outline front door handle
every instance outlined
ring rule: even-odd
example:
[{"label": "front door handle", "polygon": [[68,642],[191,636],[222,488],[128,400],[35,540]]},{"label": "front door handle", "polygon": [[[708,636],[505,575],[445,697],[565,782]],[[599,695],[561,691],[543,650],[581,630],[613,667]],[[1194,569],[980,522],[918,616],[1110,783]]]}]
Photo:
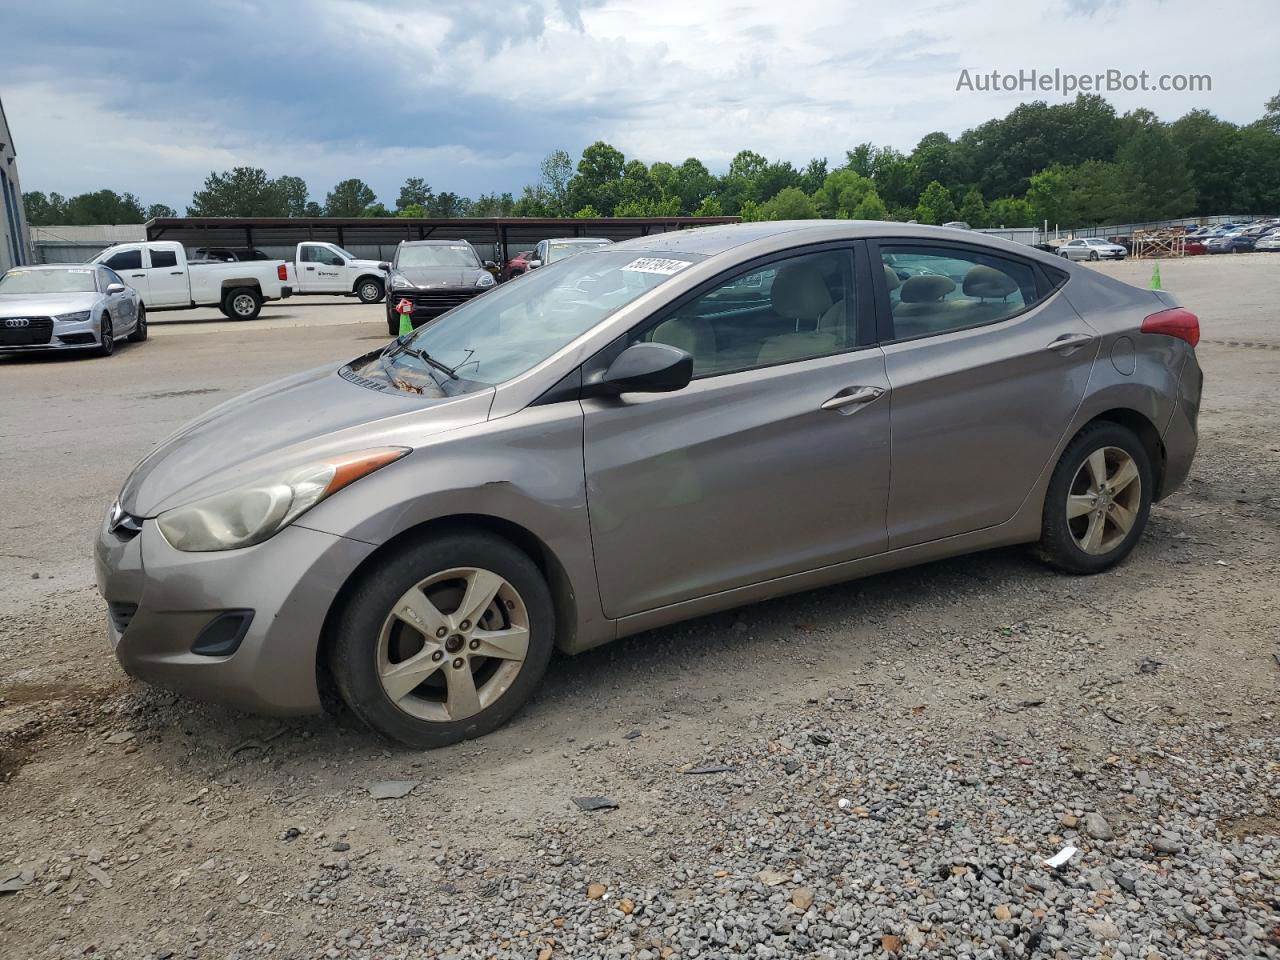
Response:
[{"label": "front door handle", "polygon": [[825,401],[821,405],[821,409],[828,410],[837,410],[853,406],[862,406],[880,397],[885,392],[882,388],[871,386],[850,387]]},{"label": "front door handle", "polygon": [[146,274],[144,273],[135,273],[130,275],[131,277],[138,278],[145,278]]},{"label": "front door handle", "polygon": [[1081,333],[1062,334],[1049,344],[1047,349],[1067,355],[1095,339],[1092,335]]}]

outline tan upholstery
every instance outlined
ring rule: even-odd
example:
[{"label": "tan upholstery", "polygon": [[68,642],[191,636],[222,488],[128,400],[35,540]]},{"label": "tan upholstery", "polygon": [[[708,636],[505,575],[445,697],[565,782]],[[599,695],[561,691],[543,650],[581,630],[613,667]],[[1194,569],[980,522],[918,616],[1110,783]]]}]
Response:
[{"label": "tan upholstery", "polygon": [[845,299],[833,302],[828,284],[812,259],[786,266],[778,272],[771,289],[771,298],[774,310],[778,316],[795,321],[796,331],[768,338],[762,342],[755,361],[759,365],[779,364],[834,353],[840,349],[845,335]]},{"label": "tan upholstery", "polygon": [[1005,273],[985,265],[974,265],[963,277],[962,292],[967,296],[979,299],[1003,299],[1020,289],[1015,281]]},{"label": "tan upholstery", "polygon": [[894,270],[886,264],[883,267],[888,291],[891,292],[900,286],[901,282],[895,270]]},{"label": "tan upholstery", "polygon": [[771,299],[774,310],[779,316],[800,321],[800,328],[814,329],[818,319],[833,305],[831,294],[820,270],[811,260],[804,260],[784,267],[778,271],[771,288]]},{"label": "tan upholstery", "polygon": [[956,283],[947,277],[933,274],[910,276],[902,285],[900,296],[901,304],[924,304],[939,301],[955,289]]},{"label": "tan upholstery", "polygon": [[675,316],[658,325],[649,337],[652,342],[667,344],[685,351],[695,359],[695,366],[703,365],[712,359],[716,351],[716,344],[714,331],[708,321],[702,318]]}]

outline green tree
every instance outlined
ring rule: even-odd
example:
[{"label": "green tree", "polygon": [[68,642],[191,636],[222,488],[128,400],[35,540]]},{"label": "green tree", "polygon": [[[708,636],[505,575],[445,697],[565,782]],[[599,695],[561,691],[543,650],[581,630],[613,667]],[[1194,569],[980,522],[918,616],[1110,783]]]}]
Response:
[{"label": "green tree", "polygon": [[287,217],[300,217],[305,215],[308,199],[308,188],[306,182],[301,177],[285,175],[275,179],[274,183],[281,195]]},{"label": "green tree", "polygon": [[376,202],[376,195],[370,187],[358,178],[350,178],[339,182],[326,196],[325,209],[326,215],[332,217],[360,217],[369,206]]},{"label": "green tree", "polygon": [[501,217],[513,215],[514,199],[510,192],[505,192],[501,194],[481,194],[472,205],[470,215],[477,217]]},{"label": "green tree", "polygon": [[1074,221],[1076,212],[1070,208],[1072,187],[1067,168],[1061,165],[1055,165],[1030,176],[1026,198],[1036,222],[1047,221],[1051,229],[1055,226],[1066,228],[1078,226]]},{"label": "green tree", "polygon": [[792,220],[817,218],[818,212],[811,198],[797,187],[791,186],[783,189],[760,207],[761,218],[767,220]]},{"label": "green tree", "polygon": [[1024,198],[1010,197],[1003,197],[992,201],[988,206],[988,222],[991,227],[1004,228],[1030,227],[1036,225],[1035,217],[1030,204]]},{"label": "green tree", "polygon": [[174,208],[162,203],[155,203],[148,207],[145,215],[147,220],[162,218],[172,218],[178,216]]},{"label": "green tree", "polygon": [[65,199],[59,194],[55,192],[46,196],[42,191],[28,191],[23,194],[24,210],[28,224],[34,226],[45,226],[65,223]]},{"label": "green tree", "polygon": [[986,219],[987,215],[986,206],[980,191],[975,187],[971,187],[964,195],[958,211],[958,219],[967,222],[971,227],[978,228],[985,227],[987,223]]},{"label": "green tree", "polygon": [[512,216],[523,217],[549,217],[554,215],[550,198],[541,184],[529,184],[524,187],[520,198],[515,201],[512,211]]},{"label": "green tree", "polygon": [[830,172],[813,198],[819,214],[829,218],[839,217],[848,218],[866,194],[876,191],[872,180],[855,172],[847,167]]},{"label": "green tree", "polygon": [[404,218],[423,218],[427,217],[427,212],[425,207],[419,203],[411,203],[402,207],[397,211],[396,216]]},{"label": "green tree", "polygon": [[204,188],[195,192],[187,211],[187,216],[218,217],[281,217],[289,215],[286,202],[277,183],[269,178],[262,168],[240,166],[228,171],[210,173],[205,179]]},{"label": "green tree", "polygon": [[391,217],[397,215],[380,202],[376,202],[364,209],[359,216],[372,218],[376,217],[380,218],[387,217]]},{"label": "green tree", "polygon": [[700,217],[717,217],[723,215],[721,206],[717,197],[713,196],[708,196],[703,198],[697,208],[693,211],[692,215]]},{"label": "green tree", "polygon": [[949,192],[943,184],[936,180],[929,183],[922,193],[916,208],[916,218],[919,222],[927,224],[940,224],[955,219],[956,209]]},{"label": "green tree", "polygon": [[1194,110],[1170,124],[1169,132],[1174,141],[1185,152],[1187,165],[1197,195],[1196,214],[1211,215],[1248,207],[1241,195],[1257,172],[1245,168],[1245,157],[1241,149],[1242,133],[1235,124],[1221,120],[1206,110]]},{"label": "green tree", "polygon": [[1130,216],[1144,220],[1153,220],[1184,217],[1194,212],[1196,203],[1195,187],[1187,163],[1186,153],[1172,138],[1166,125],[1157,122],[1141,123],[1116,154]]},{"label": "green tree", "polygon": [[545,192],[547,208],[552,211],[552,216],[563,216],[567,212],[569,199],[569,187],[574,174],[573,164],[570,155],[565,150],[556,150],[546,156],[540,166],[540,185]]},{"label": "green tree", "polygon": [[576,210],[589,206],[607,216],[611,214],[618,200],[619,187],[625,165],[625,158],[621,151],[602,141],[597,141],[584,149],[577,167],[577,173],[569,184],[569,207]]},{"label": "green tree", "polygon": [[796,185],[804,192],[812,196],[824,183],[828,174],[828,161],[824,158],[812,158],[798,176]]},{"label": "green tree", "polygon": [[1273,133],[1280,134],[1280,93],[1278,93],[1266,102],[1263,115],[1260,121],[1262,125]]},{"label": "green tree", "polygon": [[63,210],[64,223],[71,225],[106,224],[132,224],[145,222],[146,213],[138,199],[131,193],[119,194],[109,188],[73,196],[66,200]]},{"label": "green tree", "polygon": [[434,192],[424,179],[420,177],[409,177],[401,187],[396,202],[397,210],[402,211],[411,206],[416,206],[426,210],[434,200]]},{"label": "green tree", "polygon": [[683,210],[696,210],[709,197],[715,193],[717,182],[703,163],[695,158],[689,157],[677,169],[672,192],[679,197]]},{"label": "green tree", "polygon": [[573,217],[577,219],[595,219],[599,218],[603,215],[591,205],[587,205],[574,212]]},{"label": "green tree", "polygon": [[888,211],[883,202],[876,191],[873,189],[865,193],[851,212],[851,218],[859,220],[874,220],[881,221],[889,219]]},{"label": "green tree", "polygon": [[760,205],[753,200],[746,200],[740,206],[738,215],[743,222],[757,222],[766,219]]}]

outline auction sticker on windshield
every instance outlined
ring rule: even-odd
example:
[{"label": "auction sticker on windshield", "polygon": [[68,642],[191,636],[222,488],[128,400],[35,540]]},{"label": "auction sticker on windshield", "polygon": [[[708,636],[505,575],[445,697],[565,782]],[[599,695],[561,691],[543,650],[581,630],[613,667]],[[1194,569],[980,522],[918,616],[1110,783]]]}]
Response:
[{"label": "auction sticker on windshield", "polygon": [[674,259],[645,257],[639,258],[620,268],[622,271],[646,273],[664,275],[672,275],[689,266],[689,261]]}]

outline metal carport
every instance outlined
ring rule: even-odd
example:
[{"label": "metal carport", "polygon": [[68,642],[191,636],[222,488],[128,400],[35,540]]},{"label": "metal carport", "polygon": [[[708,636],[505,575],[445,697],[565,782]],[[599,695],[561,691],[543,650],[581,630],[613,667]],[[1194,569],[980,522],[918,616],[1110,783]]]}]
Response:
[{"label": "metal carport", "polygon": [[399,241],[422,239],[465,239],[473,244],[483,258],[491,258],[501,263],[517,252],[528,249],[544,238],[588,236],[619,240],[699,226],[738,222],[738,217],[572,218],[224,218],[156,218],[145,223],[147,239],[178,241],[189,251],[204,247],[254,247],[274,258],[292,259],[297,242],[315,240],[335,243],[359,257],[381,260],[390,259]]}]

